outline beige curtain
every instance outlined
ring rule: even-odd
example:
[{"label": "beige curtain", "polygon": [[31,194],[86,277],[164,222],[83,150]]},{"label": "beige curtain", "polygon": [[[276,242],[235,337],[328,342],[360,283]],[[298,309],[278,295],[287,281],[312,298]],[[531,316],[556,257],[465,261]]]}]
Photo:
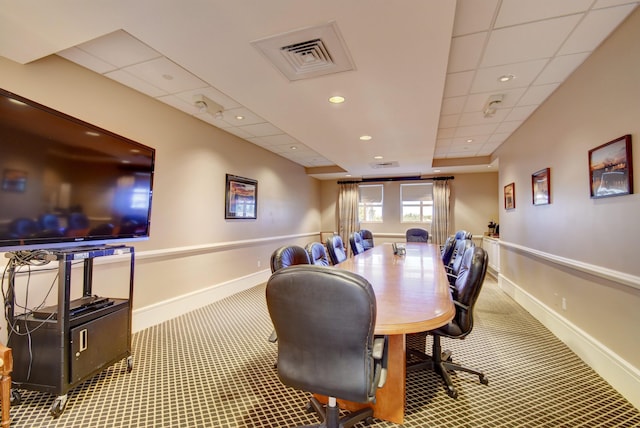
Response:
[{"label": "beige curtain", "polygon": [[338,231],[343,240],[348,256],[351,252],[349,241],[350,234],[359,230],[358,208],[359,200],[359,191],[357,183],[340,183],[340,189],[338,197]]},{"label": "beige curtain", "polygon": [[432,230],[432,242],[437,245],[442,245],[446,240],[449,235],[450,209],[450,189],[449,180],[434,180],[433,189],[433,207]]}]

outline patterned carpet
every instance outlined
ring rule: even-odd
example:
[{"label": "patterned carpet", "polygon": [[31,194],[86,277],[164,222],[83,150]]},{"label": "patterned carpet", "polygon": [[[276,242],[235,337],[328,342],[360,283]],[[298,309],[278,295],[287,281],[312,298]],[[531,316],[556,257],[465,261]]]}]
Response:
[{"label": "patterned carpet", "polygon": [[[57,420],[50,416],[49,409],[55,398],[48,394],[23,390],[21,403],[11,408],[12,427],[34,428],[39,427],[77,428],[98,427],[203,427],[228,428],[290,427],[318,422],[314,415],[303,410],[309,394],[282,386],[273,367],[278,347],[266,340],[272,330],[264,299],[264,286],[259,286],[133,335],[134,369],[128,374],[125,360],[116,364],[70,392],[66,409]],[[460,396],[455,401],[446,394],[439,377],[426,371],[408,373],[405,427],[421,428],[440,427],[640,427],[640,413],[525,311],[499,290],[494,280],[488,277],[476,307],[476,324],[473,332],[464,340],[443,340],[443,348],[453,350],[453,361],[483,370],[489,379],[489,386],[479,384],[477,377],[460,373],[453,377]],[[376,420],[372,427],[398,427],[392,423]]]}]

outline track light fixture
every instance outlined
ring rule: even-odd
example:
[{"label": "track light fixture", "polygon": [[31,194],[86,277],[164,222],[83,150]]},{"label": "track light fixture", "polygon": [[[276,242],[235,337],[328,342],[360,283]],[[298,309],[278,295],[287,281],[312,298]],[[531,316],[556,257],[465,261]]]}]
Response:
[{"label": "track light fixture", "polygon": [[197,94],[193,96],[194,105],[198,110],[202,114],[206,113],[211,114],[217,119],[223,119],[223,115],[224,107],[212,100],[201,94]]}]

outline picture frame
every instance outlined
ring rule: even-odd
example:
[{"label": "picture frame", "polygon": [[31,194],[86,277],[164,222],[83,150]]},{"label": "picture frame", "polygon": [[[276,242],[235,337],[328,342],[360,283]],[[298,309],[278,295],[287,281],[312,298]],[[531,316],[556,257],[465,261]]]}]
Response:
[{"label": "picture frame", "polygon": [[588,151],[589,168],[590,194],[592,199],[603,198],[633,194],[632,154],[632,148],[631,135],[627,134]]},{"label": "picture frame", "polygon": [[28,174],[24,171],[12,169],[6,169],[3,171],[2,188],[3,191],[12,192],[16,192],[20,193],[25,192],[26,188]]},{"label": "picture frame", "polygon": [[510,210],[515,209],[515,183],[511,183],[504,186],[504,206],[506,210]]},{"label": "picture frame", "polygon": [[230,174],[226,174],[225,199],[225,219],[257,219],[258,184],[257,180],[251,179]]},{"label": "picture frame", "polygon": [[550,168],[544,168],[532,174],[531,178],[532,192],[532,201],[533,205],[543,205],[550,204]]}]

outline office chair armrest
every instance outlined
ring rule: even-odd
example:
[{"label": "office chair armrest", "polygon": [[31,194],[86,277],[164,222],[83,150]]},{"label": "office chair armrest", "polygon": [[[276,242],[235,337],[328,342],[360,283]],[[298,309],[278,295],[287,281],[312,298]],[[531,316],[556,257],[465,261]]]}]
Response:
[{"label": "office chair armrest", "polygon": [[469,310],[469,306],[463,304],[455,300],[453,302],[456,306],[460,307],[465,310]]},{"label": "office chair armrest", "polygon": [[383,386],[386,382],[387,375],[388,345],[388,341],[387,336],[383,336],[374,338],[374,342],[372,351],[372,355],[375,360],[381,362],[378,364],[376,364],[376,371],[379,370],[377,386],[379,388]]}]

